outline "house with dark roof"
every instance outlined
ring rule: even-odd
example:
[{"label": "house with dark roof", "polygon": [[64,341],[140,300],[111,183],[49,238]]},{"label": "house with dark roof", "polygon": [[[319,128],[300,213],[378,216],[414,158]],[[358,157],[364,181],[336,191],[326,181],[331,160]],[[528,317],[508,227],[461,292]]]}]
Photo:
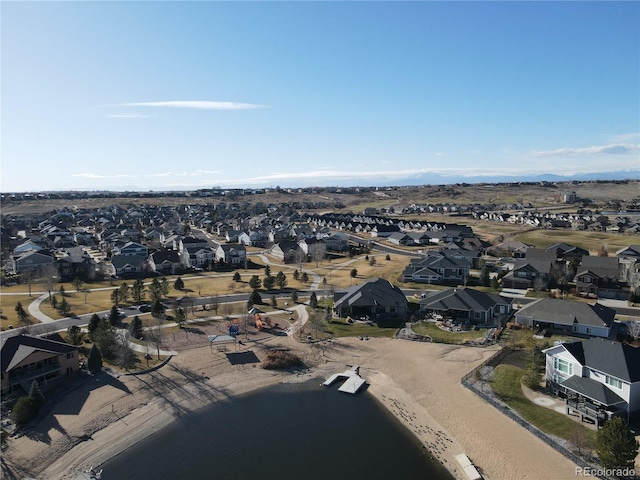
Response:
[{"label": "house with dark roof", "polygon": [[215,260],[218,262],[225,263],[235,267],[244,265],[246,261],[246,249],[244,245],[235,243],[228,243],[224,244],[220,244],[215,252]]},{"label": "house with dark roof", "polygon": [[524,306],[515,313],[515,320],[517,324],[530,326],[537,331],[544,331],[570,335],[609,338],[615,338],[618,324],[614,322],[615,310],[600,304],[591,305],[583,302],[548,298],[543,298]]},{"label": "house with dark roof", "polygon": [[589,252],[582,248],[564,243],[557,243],[547,247],[545,251],[549,252],[553,251],[556,255],[557,261],[574,262],[579,263],[583,257],[589,256]]},{"label": "house with dark roof", "polygon": [[561,344],[545,350],[546,358],[545,376],[547,388],[565,400],[567,414],[578,413],[582,419],[588,418],[599,426],[614,416],[622,416],[628,421],[630,415],[640,411],[640,350],[629,345],[598,338]]},{"label": "house with dark roof", "polygon": [[435,312],[466,323],[477,324],[493,322],[500,316],[511,314],[513,299],[469,288],[453,289],[431,292],[419,301],[421,312]]},{"label": "house with dark roof", "polygon": [[182,270],[182,265],[180,257],[177,251],[173,250],[168,250],[164,251],[157,251],[150,255],[148,262],[151,270],[161,274],[174,274]]},{"label": "house with dark roof", "polygon": [[439,251],[437,252],[428,252],[423,258],[412,258],[409,264],[403,272],[403,281],[410,281],[419,283],[440,284],[448,282],[463,283],[468,278],[471,265],[470,261],[466,257],[457,255],[454,251],[449,252]]},{"label": "house with dark roof", "polygon": [[574,279],[576,286],[576,291],[580,295],[596,298],[626,299],[628,294],[620,277],[620,263],[618,257],[608,257],[590,256],[584,258],[577,270]]},{"label": "house with dark roof", "polygon": [[506,288],[525,289],[532,288],[541,288],[546,289],[552,276],[553,268],[556,258],[556,252],[539,249],[529,248],[526,253],[526,258],[515,260],[514,269],[503,277],[503,286]]},{"label": "house with dark roof", "polygon": [[373,320],[388,318],[402,318],[407,314],[408,302],[406,297],[399,287],[395,286],[385,279],[373,278],[362,284],[352,286],[345,290],[334,292],[334,312],[340,317],[350,316],[354,318],[361,318],[368,317]]},{"label": "house with dark roof", "polygon": [[34,379],[39,383],[47,382],[79,370],[78,346],[28,335],[16,335],[5,339],[0,349],[1,379],[1,389],[3,393],[9,392],[19,386],[28,393]]}]

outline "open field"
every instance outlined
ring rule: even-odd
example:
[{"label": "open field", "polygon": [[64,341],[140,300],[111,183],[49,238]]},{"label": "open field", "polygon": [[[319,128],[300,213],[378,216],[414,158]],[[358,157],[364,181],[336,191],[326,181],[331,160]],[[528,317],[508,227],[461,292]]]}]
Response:
[{"label": "open field", "polygon": [[562,242],[580,247],[589,251],[591,255],[596,255],[600,247],[604,245],[607,249],[609,255],[615,255],[616,251],[632,244],[640,242],[640,237],[633,235],[616,234],[603,232],[575,231],[570,230],[534,230],[514,236],[512,240],[517,240],[527,244],[533,245],[538,248],[543,248],[553,244]]},{"label": "open field", "polygon": [[391,187],[386,189],[356,191],[342,188],[340,192],[319,188],[265,193],[231,197],[214,197],[174,196],[142,198],[104,198],[50,199],[27,201],[11,201],[2,203],[3,214],[15,215],[43,213],[64,207],[79,208],[93,208],[112,205],[139,205],[143,204],[160,205],[208,204],[232,201],[254,203],[323,202],[329,206],[326,210],[335,210],[334,205],[339,203],[343,206],[342,211],[361,212],[368,207],[381,208],[409,206],[413,203],[449,203],[454,204],[531,202],[536,209],[563,205],[567,211],[574,207],[560,203],[559,196],[566,191],[575,191],[578,197],[601,202],[609,200],[630,200],[639,196],[640,182],[636,181],[623,182],[561,182],[553,184],[524,183],[432,185]]}]

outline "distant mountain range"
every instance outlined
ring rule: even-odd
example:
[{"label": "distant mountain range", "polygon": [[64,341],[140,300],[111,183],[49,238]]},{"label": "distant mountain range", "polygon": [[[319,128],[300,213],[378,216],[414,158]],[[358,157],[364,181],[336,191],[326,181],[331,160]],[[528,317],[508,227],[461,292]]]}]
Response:
[{"label": "distant mountain range", "polygon": [[470,183],[468,184],[489,183],[537,182],[551,182],[592,181],[640,180],[640,170],[634,171],[600,172],[569,175],[543,174],[532,175],[512,176],[507,175],[497,176],[496,175],[486,176],[443,175],[435,173],[428,173],[420,174],[410,177],[395,180],[388,186],[443,184]]}]

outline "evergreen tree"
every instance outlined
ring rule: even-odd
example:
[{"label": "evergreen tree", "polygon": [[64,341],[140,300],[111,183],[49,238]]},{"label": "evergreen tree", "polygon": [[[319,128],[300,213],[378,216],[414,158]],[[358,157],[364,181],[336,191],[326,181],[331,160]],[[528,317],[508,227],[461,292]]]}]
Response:
[{"label": "evergreen tree", "polygon": [[11,420],[17,425],[21,426],[30,422],[37,414],[39,409],[38,402],[34,399],[28,396],[22,396],[17,400],[12,409],[10,415]]},{"label": "evergreen tree", "polygon": [[296,269],[293,274],[293,277],[295,281],[298,281],[300,277],[299,271]]},{"label": "evergreen tree", "polygon": [[350,272],[351,279],[352,278],[356,278],[358,273],[356,268],[353,268]]},{"label": "evergreen tree", "polygon": [[249,281],[249,285],[254,291],[262,287],[262,282],[260,278],[256,275],[253,275]]},{"label": "evergreen tree", "polygon": [[89,338],[93,340],[93,336],[97,330],[99,326],[100,322],[100,319],[98,315],[94,313],[91,318],[88,325],[88,334]]},{"label": "evergreen tree", "polygon": [[144,299],[145,293],[145,288],[144,283],[141,279],[137,279],[134,283],[131,290],[134,302],[139,303]]},{"label": "evergreen tree", "polygon": [[269,265],[267,264],[265,267],[265,276],[267,277],[271,277],[271,269]]},{"label": "evergreen tree", "polygon": [[167,296],[169,293],[169,284],[166,278],[164,276],[161,280],[160,284],[161,286],[161,295],[163,296]]},{"label": "evergreen tree", "polygon": [[65,289],[63,285],[60,285],[59,292],[62,297],[64,297],[66,294]]},{"label": "evergreen tree", "polygon": [[90,373],[94,374],[99,373],[102,369],[102,356],[98,348],[95,343],[91,349],[87,358],[87,367]]},{"label": "evergreen tree", "polygon": [[271,304],[274,308],[277,307],[277,298],[275,294],[271,296]]},{"label": "evergreen tree", "polygon": [[239,272],[237,271],[236,271],[233,276],[233,281],[236,282],[240,282],[241,280],[241,276]]},{"label": "evergreen tree", "polygon": [[309,277],[306,271],[304,273],[303,271],[300,277],[301,282],[305,283],[309,281]]},{"label": "evergreen tree", "polygon": [[149,292],[151,301],[154,302],[158,301],[162,298],[163,294],[163,288],[160,282],[157,278],[154,278],[151,283],[149,287]]},{"label": "evergreen tree", "polygon": [[73,345],[78,345],[82,344],[84,337],[84,333],[79,326],[71,325],[67,330],[67,338],[69,342]]},{"label": "evergreen tree", "polygon": [[174,289],[180,291],[184,290],[184,283],[180,276],[175,280],[174,285]]},{"label": "evergreen tree", "polygon": [[597,435],[596,452],[600,460],[601,465],[607,469],[615,469],[634,468],[635,459],[638,453],[639,444],[636,440],[632,432],[624,419],[620,417],[615,417],[610,420],[598,431]]},{"label": "evergreen tree", "polygon": [[57,311],[58,300],[57,302],[57,298],[54,294],[51,298],[51,304],[52,308],[56,309]]},{"label": "evergreen tree", "polygon": [[297,291],[294,290],[291,295],[292,303],[297,303],[298,301],[298,295]]},{"label": "evergreen tree", "polygon": [[18,301],[15,307],[15,310],[19,320],[21,323],[25,321],[28,317],[28,313],[25,311],[20,301]]},{"label": "evergreen tree", "polygon": [[175,316],[174,321],[178,324],[179,328],[183,328],[183,325],[186,320],[185,312],[182,308],[178,308],[175,312]]},{"label": "evergreen tree", "polygon": [[113,305],[111,308],[110,313],[108,318],[111,325],[115,327],[115,326],[119,325],[120,321],[120,313],[119,315],[118,309],[116,305]]},{"label": "evergreen tree", "polygon": [[281,271],[279,271],[276,276],[276,283],[278,287],[280,290],[284,289],[287,285],[287,279],[285,274]]},{"label": "evergreen tree", "polygon": [[252,305],[261,305],[262,303],[262,299],[260,294],[257,289],[254,289],[251,294],[249,300],[251,301]]},{"label": "evergreen tree", "polygon": [[63,298],[58,307],[58,311],[59,311],[61,315],[66,316],[70,313],[70,307],[68,303],[64,297]]},{"label": "evergreen tree", "polygon": [[316,309],[318,305],[318,301],[317,296],[315,292],[312,292],[310,297],[309,304],[312,308]]},{"label": "evergreen tree", "polygon": [[142,323],[139,317],[136,315],[133,319],[130,325],[129,329],[130,333],[133,338],[138,339],[142,338],[143,334],[143,328]]},{"label": "evergreen tree", "polygon": [[262,284],[265,290],[271,290],[274,288],[276,281],[276,277],[271,276],[267,276],[262,280]]},{"label": "evergreen tree", "polygon": [[165,312],[165,308],[161,301],[157,299],[152,306],[151,315],[156,318],[160,318]]}]

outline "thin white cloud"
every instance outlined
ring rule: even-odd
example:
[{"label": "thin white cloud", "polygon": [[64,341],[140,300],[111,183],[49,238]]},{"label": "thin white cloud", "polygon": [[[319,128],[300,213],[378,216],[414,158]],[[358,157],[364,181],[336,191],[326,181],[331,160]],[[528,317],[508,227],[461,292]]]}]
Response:
[{"label": "thin white cloud", "polygon": [[118,174],[104,175],[92,173],[81,173],[77,174],[73,174],[69,176],[73,177],[77,177],[94,179],[115,178],[136,178],[140,177],[139,175],[123,174]]},{"label": "thin white cloud", "polygon": [[139,119],[148,118],[149,116],[148,115],[129,113],[125,113],[123,114],[112,114],[108,116],[111,118],[116,118],[135,119]]},{"label": "thin white cloud", "polygon": [[619,144],[614,144],[595,146],[580,148],[563,148],[554,150],[542,151],[536,151],[532,152],[532,156],[539,157],[564,156],[593,155],[625,155],[640,152],[640,144],[618,143]]},{"label": "thin white cloud", "polygon": [[610,141],[616,143],[629,143],[634,142],[640,140],[640,132],[634,132],[630,133],[614,135],[609,135]]},{"label": "thin white cloud", "polygon": [[244,103],[217,101],[212,101],[196,100],[194,101],[168,101],[146,102],[142,102],[126,103],[115,105],[121,107],[154,107],[177,108],[189,109],[210,110],[241,110],[267,108],[265,105]]}]

